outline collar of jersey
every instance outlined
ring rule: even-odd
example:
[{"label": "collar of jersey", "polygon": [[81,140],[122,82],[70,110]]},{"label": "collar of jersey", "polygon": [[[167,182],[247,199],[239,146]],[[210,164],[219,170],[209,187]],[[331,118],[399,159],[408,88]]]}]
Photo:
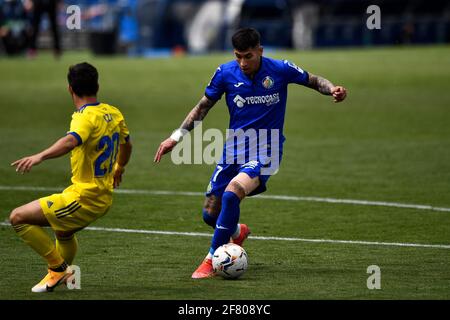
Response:
[{"label": "collar of jersey", "polygon": [[86,107],[91,106],[96,106],[100,104],[100,102],[95,102],[97,103],[89,103],[82,106],[78,111],[79,112],[80,112],[86,108]]}]

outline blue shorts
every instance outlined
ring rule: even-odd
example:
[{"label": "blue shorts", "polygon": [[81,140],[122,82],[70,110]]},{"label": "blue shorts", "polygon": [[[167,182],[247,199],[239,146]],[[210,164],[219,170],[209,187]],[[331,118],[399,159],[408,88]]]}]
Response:
[{"label": "blue shorts", "polygon": [[257,195],[266,191],[266,184],[271,175],[261,175],[261,169],[263,166],[260,161],[253,160],[255,161],[250,161],[242,165],[238,164],[221,164],[217,165],[212,175],[207,189],[206,196],[214,195],[218,197],[222,197],[223,193],[230,182],[238,173],[245,172],[251,179],[259,176],[260,180],[260,185],[247,196]]}]

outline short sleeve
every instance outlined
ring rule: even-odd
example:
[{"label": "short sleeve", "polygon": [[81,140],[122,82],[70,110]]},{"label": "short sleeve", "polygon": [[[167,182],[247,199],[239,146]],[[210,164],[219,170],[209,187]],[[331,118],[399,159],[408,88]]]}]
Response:
[{"label": "short sleeve", "polygon": [[85,116],[81,113],[77,112],[73,114],[69,132],[66,134],[70,134],[74,136],[78,141],[78,145],[80,145],[86,141],[89,137],[94,127],[91,121]]},{"label": "short sleeve", "polygon": [[221,97],[225,91],[225,87],[223,79],[223,71],[221,67],[218,67],[210,82],[206,88],[205,92],[205,96],[212,100],[216,101],[221,99]]},{"label": "short sleeve", "polygon": [[130,133],[128,128],[126,124],[124,119],[122,118],[123,119],[119,122],[120,134],[119,143],[122,144],[124,144],[129,141],[130,137]]},{"label": "short sleeve", "polygon": [[305,71],[292,62],[288,61],[289,60],[284,60],[284,65],[285,75],[287,83],[294,83],[303,85],[307,85],[309,80],[309,76],[308,72]]}]

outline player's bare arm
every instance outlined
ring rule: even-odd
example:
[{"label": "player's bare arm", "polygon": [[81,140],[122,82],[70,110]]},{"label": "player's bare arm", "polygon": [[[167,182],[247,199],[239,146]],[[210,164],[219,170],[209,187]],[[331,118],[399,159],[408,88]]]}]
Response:
[{"label": "player's bare arm", "polygon": [[54,143],[52,146],[39,153],[20,159],[12,163],[11,166],[16,166],[16,171],[22,174],[30,171],[32,167],[39,164],[43,161],[48,159],[55,158],[59,157],[68,153],[78,145],[78,140],[72,135],[68,134]]},{"label": "player's bare arm", "polygon": [[332,95],[334,99],[334,102],[339,102],[343,101],[346,97],[346,89],[341,86],[336,86],[328,80],[320,76],[315,75],[310,73],[309,78],[308,87],[312,88],[325,95]]},{"label": "player's bare arm", "polygon": [[122,180],[122,176],[125,171],[125,167],[128,163],[130,159],[132,151],[132,145],[130,141],[128,141],[124,144],[119,145],[119,152],[117,161],[115,165],[114,174],[114,178],[113,187],[116,188],[119,186]]},{"label": "player's bare arm", "polygon": [[[177,131],[180,132],[183,130],[190,131],[194,128],[195,121],[200,121],[204,119],[211,108],[215,105],[216,101],[211,100],[204,95],[196,105],[189,113]],[[177,139],[172,136],[163,141],[160,145],[156,153],[154,158],[154,162],[160,162],[162,156],[172,150],[178,142],[181,137],[181,133]]]}]

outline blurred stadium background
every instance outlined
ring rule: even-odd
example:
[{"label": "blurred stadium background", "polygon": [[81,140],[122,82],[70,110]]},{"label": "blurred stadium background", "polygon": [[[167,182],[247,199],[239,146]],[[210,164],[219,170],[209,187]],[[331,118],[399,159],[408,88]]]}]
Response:
[{"label": "blurred stadium background", "polygon": [[[119,53],[137,56],[155,56],[184,53],[201,53],[224,50],[230,48],[229,37],[239,26],[251,26],[260,30],[266,47],[304,49],[340,46],[366,46],[404,44],[425,44],[448,43],[450,39],[450,2],[443,0],[427,1],[423,0],[284,0],[74,0],[59,0],[57,16],[64,48],[77,50],[88,49],[97,54],[114,54]],[[366,8],[372,4],[376,4],[381,8],[383,27],[379,30],[369,30],[366,26]],[[77,5],[82,9],[81,30],[70,30],[66,29],[67,9],[69,5]],[[32,12],[22,15],[12,11],[0,16],[0,24],[6,24],[13,19],[24,20],[24,23],[15,23],[17,29],[23,28],[32,16]],[[43,48],[51,48],[50,24],[46,16],[41,26],[43,31],[38,40],[38,47]],[[2,7],[9,6],[16,2],[18,7],[27,0],[0,0]]]}]

